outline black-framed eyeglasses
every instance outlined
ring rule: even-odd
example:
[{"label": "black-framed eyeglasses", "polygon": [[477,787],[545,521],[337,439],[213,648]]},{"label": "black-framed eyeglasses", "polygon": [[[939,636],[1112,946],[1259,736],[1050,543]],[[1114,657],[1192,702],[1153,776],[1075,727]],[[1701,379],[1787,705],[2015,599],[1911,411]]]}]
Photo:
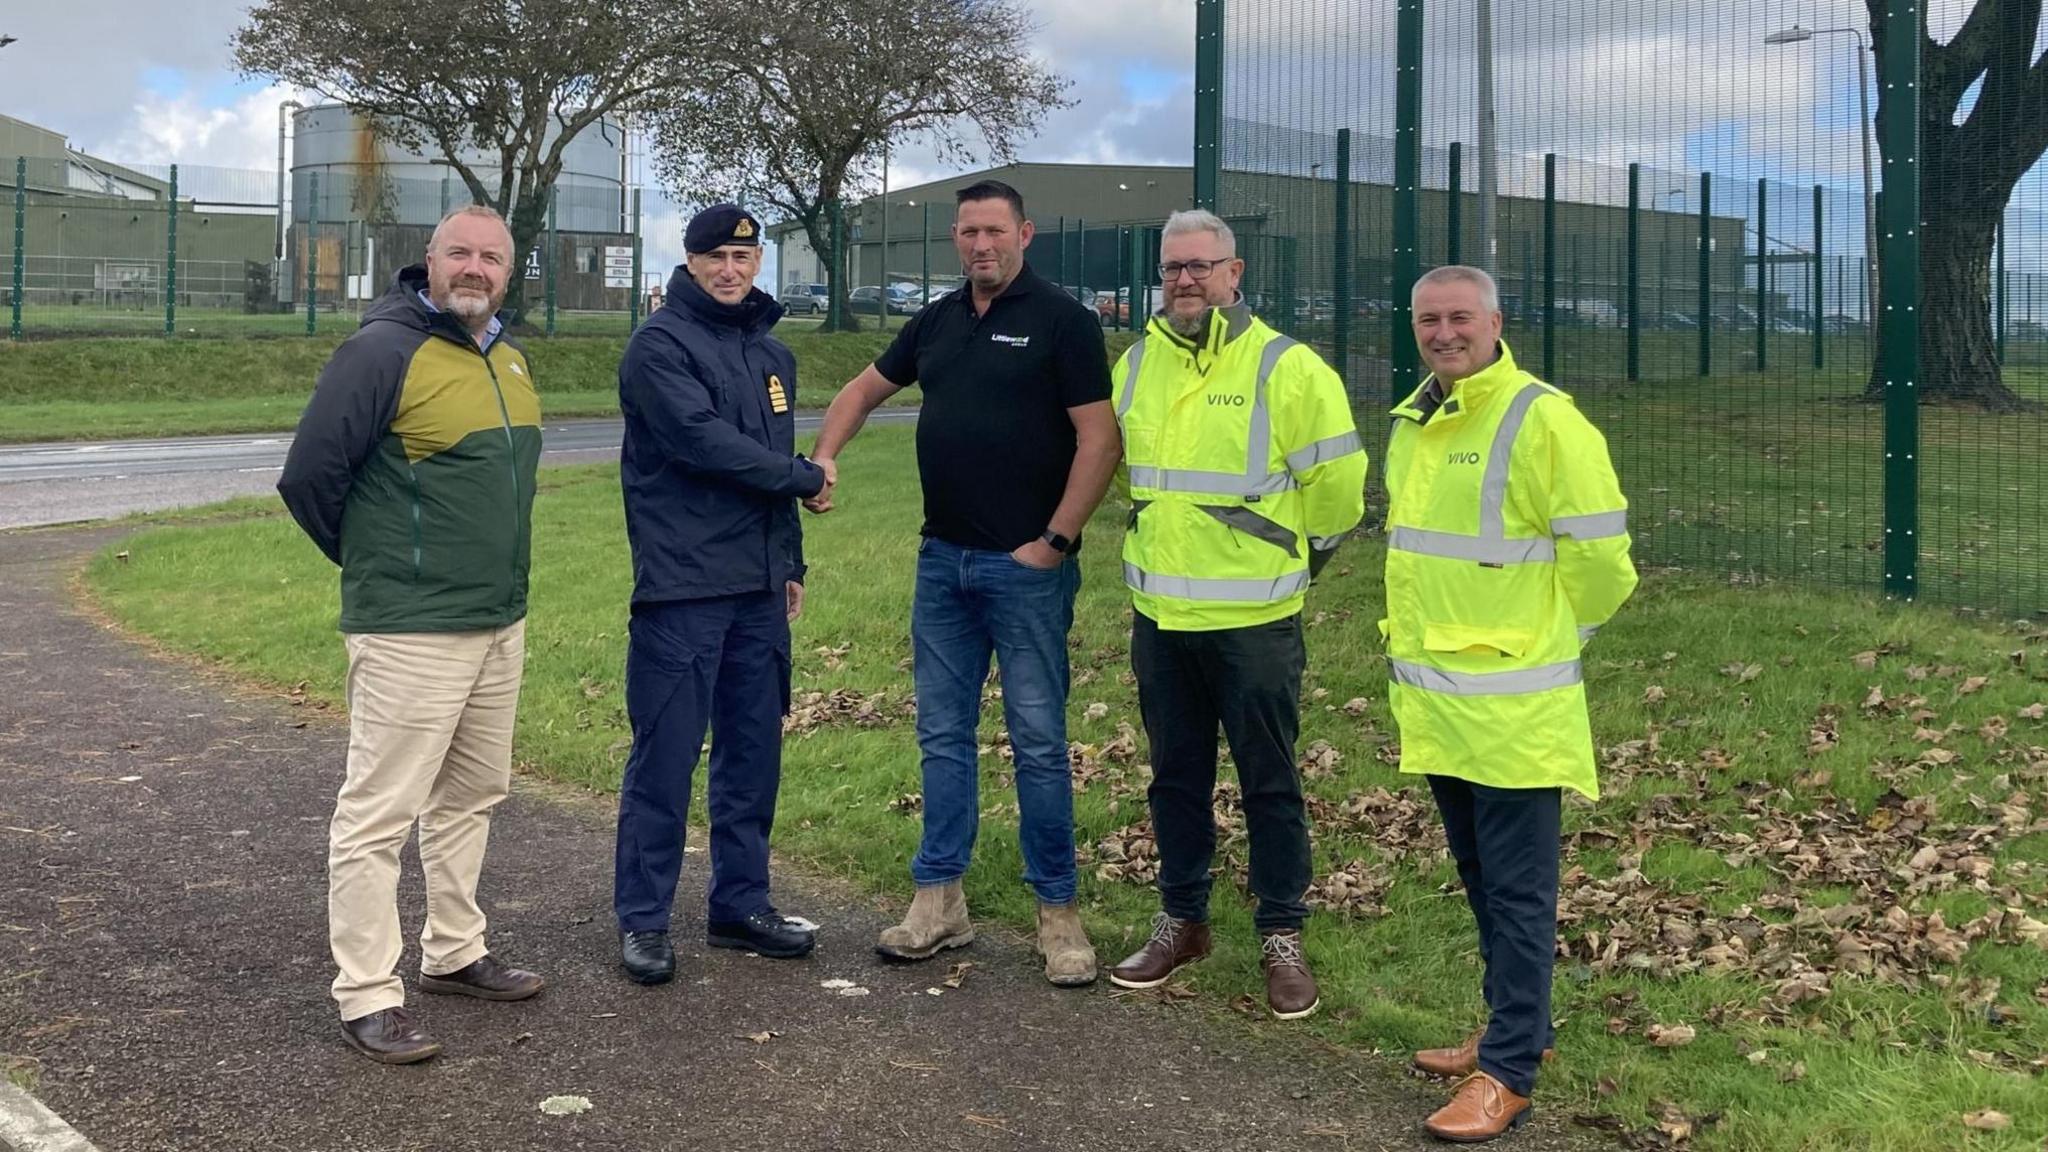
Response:
[{"label": "black-framed eyeglasses", "polygon": [[1162,285],[1177,282],[1183,270],[1197,282],[1206,281],[1217,267],[1230,261],[1195,260],[1184,262],[1170,262],[1159,265],[1157,270],[1161,278]]}]

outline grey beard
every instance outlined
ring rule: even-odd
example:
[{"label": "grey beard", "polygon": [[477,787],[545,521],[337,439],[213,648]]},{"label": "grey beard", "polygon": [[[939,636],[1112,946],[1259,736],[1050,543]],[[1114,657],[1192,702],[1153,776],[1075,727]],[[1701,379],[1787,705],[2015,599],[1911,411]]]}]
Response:
[{"label": "grey beard", "polygon": [[1201,312],[1185,317],[1170,311],[1163,312],[1162,316],[1169,328],[1177,334],[1192,340],[1199,339],[1207,333],[1210,321],[1210,309],[1205,309]]},{"label": "grey beard", "polygon": [[481,298],[476,296],[451,290],[446,300],[438,303],[443,310],[452,314],[465,321],[473,322],[487,318],[496,311],[488,295]]}]

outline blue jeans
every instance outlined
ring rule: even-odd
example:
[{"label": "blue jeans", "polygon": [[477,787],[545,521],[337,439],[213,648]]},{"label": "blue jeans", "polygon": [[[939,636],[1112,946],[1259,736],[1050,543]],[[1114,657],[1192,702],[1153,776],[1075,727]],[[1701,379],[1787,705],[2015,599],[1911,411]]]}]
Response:
[{"label": "blue jeans", "polygon": [[1001,670],[1002,699],[1014,760],[1024,878],[1043,903],[1067,904],[1076,894],[1071,782],[1065,716],[1070,680],[1067,643],[1080,576],[1071,556],[1049,571],[1027,567],[1004,552],[966,549],[927,536],[919,549],[912,619],[918,738],[922,757],[923,839],[910,871],[919,886],[957,881],[967,872],[979,823],[977,740],[981,696],[992,652]]}]

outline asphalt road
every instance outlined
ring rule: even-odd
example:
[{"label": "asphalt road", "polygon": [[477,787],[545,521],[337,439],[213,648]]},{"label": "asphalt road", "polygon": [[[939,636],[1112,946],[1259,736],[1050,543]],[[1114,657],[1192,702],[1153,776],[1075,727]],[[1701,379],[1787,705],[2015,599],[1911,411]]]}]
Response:
[{"label": "asphalt road", "polygon": [[[239,496],[270,494],[292,438],[288,433],[169,439],[0,445],[0,529],[92,521],[204,504]],[[623,425],[615,419],[552,422],[544,427],[544,464],[603,463],[616,459]],[[914,422],[915,409],[883,409],[870,418],[877,423]],[[796,417],[799,434],[814,432],[822,417],[808,412]]]}]

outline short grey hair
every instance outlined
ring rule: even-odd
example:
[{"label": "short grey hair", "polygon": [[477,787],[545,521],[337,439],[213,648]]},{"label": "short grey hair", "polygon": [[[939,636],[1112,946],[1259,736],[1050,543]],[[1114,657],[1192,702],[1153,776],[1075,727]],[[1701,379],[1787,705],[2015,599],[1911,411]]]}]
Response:
[{"label": "short grey hair", "polygon": [[1416,280],[1411,291],[1411,312],[1416,297],[1425,285],[1435,284],[1468,283],[1479,287],[1484,308],[1491,312],[1500,312],[1498,287],[1492,276],[1483,269],[1465,265],[1447,265],[1435,268],[1425,273]]},{"label": "short grey hair", "polygon": [[1234,232],[1226,222],[1212,212],[1200,208],[1173,212],[1167,220],[1162,231],[1162,239],[1169,236],[1198,232],[1211,234],[1221,242],[1230,256],[1235,257],[1235,243]]}]

